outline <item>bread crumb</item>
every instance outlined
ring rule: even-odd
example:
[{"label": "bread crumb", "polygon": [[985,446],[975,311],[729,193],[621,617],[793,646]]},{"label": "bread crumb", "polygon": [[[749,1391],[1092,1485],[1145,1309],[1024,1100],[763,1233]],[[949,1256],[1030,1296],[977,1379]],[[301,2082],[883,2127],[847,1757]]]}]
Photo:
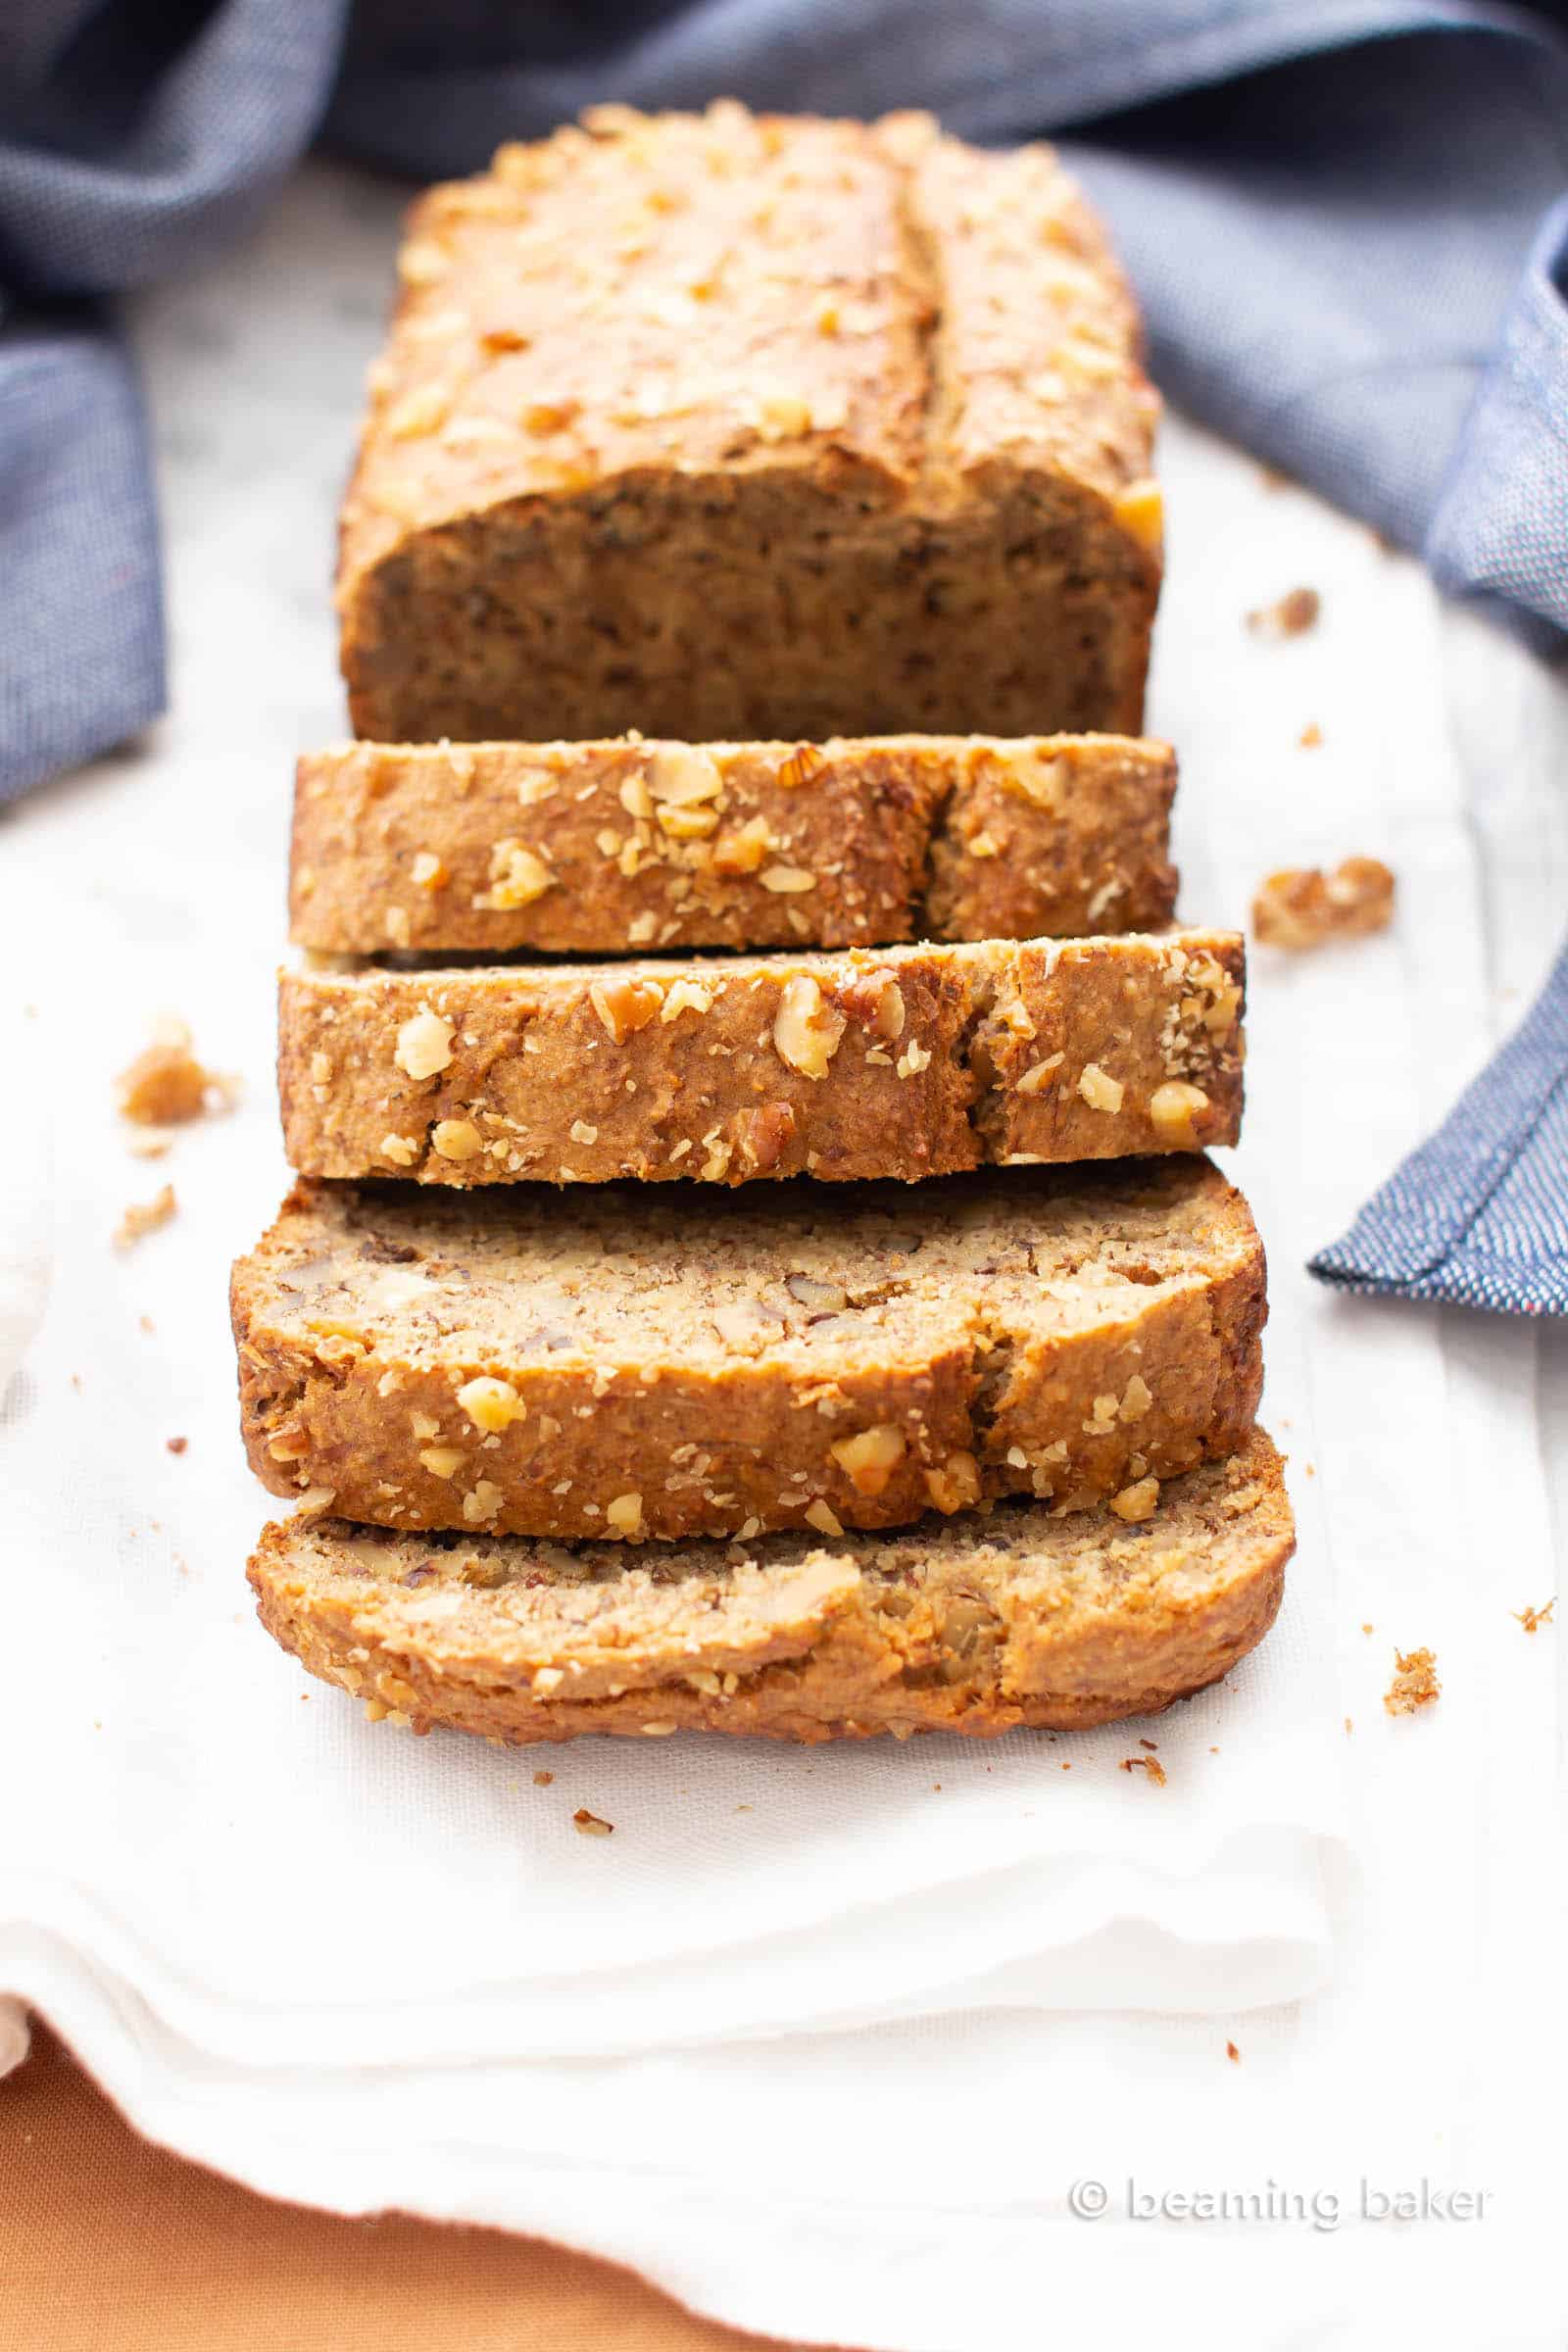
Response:
[{"label": "bread crumb", "polygon": [[173,1455],[183,1455],[187,1449],[189,1441],[186,1436],[172,1436],[166,1441],[166,1450]]},{"label": "bread crumb", "polygon": [[1370,1636],[1374,1633],[1375,1629],[1374,1625],[1370,1622],[1363,1622],[1360,1629],[1364,1636]]},{"label": "bread crumb", "polygon": [[1541,1626],[1551,1623],[1555,1604],[1554,1595],[1546,1603],[1540,1607],[1527,1606],[1524,1610],[1512,1613],[1528,1635],[1534,1635]]},{"label": "bread crumb", "polygon": [[547,1787],[553,1784],[555,1776],[551,1771],[542,1769],[534,1771],[533,1778],[533,1785],[537,1787]]},{"label": "bread crumb", "polygon": [[1233,2040],[1227,2039],[1225,2046],[1227,2058],[1234,2063],[1239,2063],[1240,2055],[1238,2047]]},{"label": "bread crumb", "polygon": [[613,1834],[613,1825],[580,1806],[574,1812],[572,1818],[575,1827],[581,1835],[598,1838],[608,1838]]},{"label": "bread crumb", "polygon": [[1353,1732],[1353,1719],[1347,1715],[1344,1719],[1344,1728],[1347,1736],[1350,1736]]},{"label": "bread crumb", "polygon": [[1435,1654],[1430,1648],[1422,1647],[1407,1653],[1396,1652],[1396,1675],[1384,1698],[1385,1707],[1391,1715],[1412,1714],[1436,1701],[1442,1689],[1435,1670]]},{"label": "bread crumb", "polygon": [[1167,1784],[1167,1774],[1153,1755],[1143,1755],[1125,1758],[1120,1761],[1119,1769],[1130,1774],[1137,1769],[1143,1770],[1148,1781],[1156,1786],[1162,1787]]},{"label": "bread crumb", "polygon": [[1308,721],[1302,729],[1298,739],[1298,748],[1313,749],[1322,747],[1323,737],[1321,728],[1317,721]]},{"label": "bread crumb", "polygon": [[207,1069],[193,1054],[191,1032],[184,1022],[167,1016],[155,1025],[153,1042],[122,1072],[116,1083],[120,1110],[123,1116],[144,1127],[166,1127],[189,1122],[206,1113],[230,1109],[237,1099],[237,1082]]},{"label": "bread crumb", "polygon": [[1289,592],[1275,604],[1249,612],[1246,624],[1252,633],[1278,638],[1294,637],[1306,632],[1316,625],[1321,613],[1321,599],[1317,591],[1308,587],[1298,587]]},{"label": "bread crumb", "polygon": [[128,1250],[142,1237],[169,1222],[176,1212],[177,1204],[172,1185],[165,1185],[149,1203],[126,1205],[113,1238],[116,1249]]},{"label": "bread crumb", "polygon": [[1336,937],[1364,935],[1387,928],[1394,914],[1396,876],[1380,859],[1358,856],[1346,858],[1330,873],[1320,868],[1281,869],[1267,876],[1253,898],[1252,924],[1259,943],[1294,951],[1308,950]]}]

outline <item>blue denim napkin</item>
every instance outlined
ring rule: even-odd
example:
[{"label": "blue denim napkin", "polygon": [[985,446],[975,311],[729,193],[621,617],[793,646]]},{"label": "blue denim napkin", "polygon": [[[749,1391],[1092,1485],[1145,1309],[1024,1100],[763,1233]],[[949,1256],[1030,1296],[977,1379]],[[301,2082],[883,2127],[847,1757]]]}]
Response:
[{"label": "blue denim napkin", "polygon": [[[502,138],[537,133],[598,97],[681,106],[730,90],[760,105],[858,114],[923,104],[973,139],[1057,134],[1111,221],[1146,304],[1156,376],[1182,405],[1406,545],[1421,548],[1447,591],[1480,599],[1557,658],[1568,629],[1568,23],[1563,6],[1505,7],[1487,0],[630,0],[579,10],[564,0],[429,9],[402,1],[244,0],[6,0],[0,37],[0,801],[130,736],[163,707],[164,683],[155,508],[134,377],[106,306],[116,293],[176,270],[231,234],[318,134],[359,159],[422,177],[476,168]],[[1520,1311],[1567,1311],[1566,957],[1519,1037],[1314,1270],[1331,1280]]]}]

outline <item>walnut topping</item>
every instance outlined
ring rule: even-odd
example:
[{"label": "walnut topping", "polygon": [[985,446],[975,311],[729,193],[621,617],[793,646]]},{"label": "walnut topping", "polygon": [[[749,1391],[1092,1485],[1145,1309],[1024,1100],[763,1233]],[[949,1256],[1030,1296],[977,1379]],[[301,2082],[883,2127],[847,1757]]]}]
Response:
[{"label": "walnut topping", "polygon": [[433,891],[442,887],[449,878],[448,871],[440,856],[430,852],[421,852],[416,854],[412,862],[411,873],[416,886],[427,891]]},{"label": "walnut topping", "polygon": [[726,875],[756,873],[774,845],[773,835],[765,818],[756,815],[742,827],[726,829],[712,844],[710,862],[713,870]]},{"label": "walnut topping", "polygon": [[606,1507],[606,1518],[609,1525],[618,1535],[629,1542],[640,1539],[644,1531],[644,1519],[641,1493],[628,1492],[613,1498]]},{"label": "walnut topping", "polygon": [[689,808],[708,802],[722,802],[724,795],[723,777],[710,753],[688,745],[664,744],[652,755],[647,775],[647,791],[661,808]]},{"label": "walnut topping", "polygon": [[490,889],[474,901],[479,909],[513,910],[531,904],[554,886],[557,878],[549,867],[531,849],[513,837],[495,843],[490,861]]},{"label": "walnut topping", "polygon": [[444,1480],[451,1480],[464,1465],[466,1456],[461,1449],[453,1446],[438,1446],[422,1449],[417,1456],[421,1464],[431,1475]]},{"label": "walnut topping", "polygon": [[1123,1489],[1111,1498],[1109,1507],[1121,1520],[1136,1524],[1152,1518],[1156,1510],[1160,1492],[1158,1478],[1148,1476]]},{"label": "walnut topping", "polygon": [[1168,1081],[1157,1088],[1151,1098],[1149,1106],[1151,1121],[1159,1140],[1168,1146],[1191,1148],[1198,1144],[1194,1120],[1209,1106],[1209,1097],[1199,1087],[1178,1081]]},{"label": "walnut topping", "polygon": [[823,1078],[847,1026],[845,1015],[825,1000],[815,978],[802,973],[789,980],[782,989],[772,1033],[775,1050],[786,1063],[813,1081]]},{"label": "walnut topping", "polygon": [[960,1449],[949,1454],[940,1468],[928,1468],[924,1473],[924,1484],[933,1506],[945,1515],[971,1507],[980,1499],[982,1489],[978,1463],[971,1452]]},{"label": "walnut topping", "polygon": [[155,1024],[153,1042],[122,1073],[116,1084],[121,1114],[141,1126],[167,1126],[192,1121],[209,1109],[229,1108],[234,1099],[234,1083],[207,1070],[193,1054],[191,1033],[184,1023],[168,1015]]},{"label": "walnut topping", "polygon": [[456,1391],[457,1401],[475,1428],[492,1435],[502,1434],[514,1422],[524,1418],[526,1410],[514,1385],[498,1377],[477,1376]]},{"label": "walnut topping", "polygon": [[1264,944],[1291,950],[1310,949],[1334,937],[1367,934],[1387,927],[1393,915],[1396,880],[1390,868],[1379,859],[1351,856],[1330,873],[1319,869],[1285,869],[1268,875],[1253,901],[1252,917],[1257,939]]},{"label": "walnut topping", "polygon": [[828,1449],[859,1494],[872,1498],[883,1492],[907,1449],[904,1433],[894,1424],[882,1424],[834,1443]]},{"label": "walnut topping", "polygon": [[1299,587],[1291,591],[1273,605],[1250,612],[1247,616],[1247,627],[1254,633],[1276,637],[1293,637],[1303,633],[1315,626],[1321,612],[1321,600],[1317,591],[1308,587]]},{"label": "walnut topping", "polygon": [[442,1157],[453,1162],[464,1162],[483,1152],[483,1140],[473,1122],[466,1120],[446,1120],[436,1123],[430,1138],[434,1151]]},{"label": "walnut topping", "polygon": [[698,983],[679,977],[665,992],[660,1014],[661,1023],[673,1022],[682,1012],[690,1010],[701,1016],[709,1012],[713,1002],[712,991]]},{"label": "walnut topping", "polygon": [[495,1518],[502,1507],[504,1496],[500,1488],[489,1480],[479,1479],[472,1491],[463,1496],[463,1517],[468,1524],[478,1524]]},{"label": "walnut topping", "polygon": [[452,1043],[455,1025],[424,1005],[398,1029],[394,1061],[412,1079],[418,1081],[435,1075],[449,1065],[452,1059]]},{"label": "walnut topping", "polygon": [[778,1162],[796,1131],[796,1117],[792,1105],[777,1101],[738,1113],[732,1123],[735,1141],[748,1162],[761,1174],[767,1174]]},{"label": "walnut topping", "polygon": [[626,977],[608,977],[595,981],[589,989],[590,1002],[601,1023],[615,1045],[623,1044],[627,1037],[644,1027],[659,1014],[664,1001],[663,991],[657,982]]},{"label": "walnut topping", "polygon": [[1029,1066],[1015,1082],[1014,1093],[1025,1096],[1031,1096],[1040,1092],[1049,1084],[1055,1071],[1063,1064],[1064,1053],[1059,1052]]},{"label": "walnut topping", "polygon": [[1441,1685],[1436,1673],[1435,1653],[1427,1646],[1405,1653],[1396,1652],[1396,1674],[1384,1698],[1385,1707],[1391,1715],[1411,1714],[1437,1701],[1441,1691]]},{"label": "walnut topping", "polygon": [[1156,556],[1161,552],[1163,541],[1163,502],[1158,484],[1150,477],[1129,485],[1115,497],[1112,509],[1116,521],[1147,551]]},{"label": "walnut topping", "polygon": [[149,1203],[127,1205],[114,1234],[114,1242],[117,1249],[123,1250],[132,1247],[139,1239],[169,1222],[176,1213],[177,1203],[172,1186],[165,1184]]},{"label": "walnut topping", "polygon": [[826,757],[820,749],[809,743],[800,743],[783,761],[776,772],[775,782],[784,788],[796,788],[808,782],[827,765]]},{"label": "walnut topping", "polygon": [[1091,1108],[1112,1114],[1121,1111],[1125,1087],[1095,1063],[1088,1063],[1081,1073],[1077,1092]]}]

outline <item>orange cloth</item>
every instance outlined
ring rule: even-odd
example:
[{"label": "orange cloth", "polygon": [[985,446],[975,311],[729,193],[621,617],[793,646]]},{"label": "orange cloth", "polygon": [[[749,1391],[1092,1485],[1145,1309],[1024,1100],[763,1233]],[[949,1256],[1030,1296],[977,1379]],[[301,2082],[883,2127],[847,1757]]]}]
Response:
[{"label": "orange cloth", "polygon": [[760,2340],[688,2313],[632,2274],[541,2241],[390,2215],[358,2222],[272,2201],[141,2140],[55,2037],[35,2023],[32,2055],[0,2084],[0,2352],[425,2352],[445,2342],[465,2352],[760,2352]]}]

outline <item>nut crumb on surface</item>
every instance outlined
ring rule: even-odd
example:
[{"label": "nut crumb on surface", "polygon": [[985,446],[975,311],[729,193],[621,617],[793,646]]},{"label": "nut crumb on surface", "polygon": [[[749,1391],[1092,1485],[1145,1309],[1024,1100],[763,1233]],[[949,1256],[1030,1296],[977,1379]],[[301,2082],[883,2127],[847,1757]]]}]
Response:
[{"label": "nut crumb on surface", "polygon": [[1317,591],[1309,587],[1298,587],[1292,590],[1272,605],[1253,610],[1247,614],[1247,626],[1252,633],[1277,638],[1294,637],[1309,631],[1318,621],[1321,612],[1321,598]]},{"label": "nut crumb on surface", "polygon": [[[120,1075],[116,1083],[121,1115],[143,1127],[168,1127],[191,1121],[207,1113],[231,1109],[238,1097],[237,1081],[207,1069],[193,1054],[191,1032],[184,1022],[168,1015],[155,1024],[153,1041]],[[159,1146],[152,1145],[147,1155],[155,1155]]]},{"label": "nut crumb on surface", "polygon": [[177,1203],[172,1186],[166,1184],[150,1202],[142,1204],[133,1203],[126,1206],[113,1237],[116,1248],[123,1250],[130,1248],[145,1235],[168,1223],[176,1213]]},{"label": "nut crumb on surface", "polygon": [[613,1825],[583,1807],[579,1807],[574,1812],[572,1818],[574,1826],[583,1837],[608,1838],[613,1834]]},{"label": "nut crumb on surface", "polygon": [[1393,918],[1396,877],[1380,859],[1351,856],[1329,873],[1320,868],[1282,869],[1267,876],[1255,895],[1252,907],[1253,928],[1259,943],[1295,951],[1311,949],[1332,938],[1361,935],[1385,929]]},{"label": "nut crumb on surface", "polygon": [[1227,2058],[1234,2063],[1239,2063],[1240,2057],[1240,2050],[1233,2040],[1227,2039],[1225,2047]]},{"label": "nut crumb on surface", "polygon": [[535,1771],[532,1777],[534,1787],[547,1787],[552,1785],[555,1777],[552,1771],[541,1769]]},{"label": "nut crumb on surface", "polygon": [[1512,1613],[1528,1635],[1534,1635],[1542,1626],[1552,1623],[1555,1600],[1555,1594],[1540,1607],[1528,1606],[1521,1611]]},{"label": "nut crumb on surface", "polygon": [[1406,1653],[1396,1652],[1396,1674],[1384,1698],[1385,1707],[1391,1715],[1411,1714],[1437,1701],[1442,1688],[1436,1673],[1435,1653],[1429,1647],[1421,1647]]},{"label": "nut crumb on surface", "polygon": [[1322,729],[1317,721],[1308,721],[1303,727],[1298,738],[1298,748],[1307,749],[1321,748],[1323,741]]},{"label": "nut crumb on surface", "polygon": [[187,1451],[189,1442],[186,1436],[174,1436],[166,1440],[166,1450],[173,1455],[182,1455]]},{"label": "nut crumb on surface", "polygon": [[1136,1770],[1141,1770],[1145,1773],[1146,1779],[1153,1785],[1162,1787],[1167,1784],[1167,1776],[1163,1767],[1154,1756],[1147,1754],[1125,1758],[1120,1761],[1118,1769],[1129,1774]]}]

